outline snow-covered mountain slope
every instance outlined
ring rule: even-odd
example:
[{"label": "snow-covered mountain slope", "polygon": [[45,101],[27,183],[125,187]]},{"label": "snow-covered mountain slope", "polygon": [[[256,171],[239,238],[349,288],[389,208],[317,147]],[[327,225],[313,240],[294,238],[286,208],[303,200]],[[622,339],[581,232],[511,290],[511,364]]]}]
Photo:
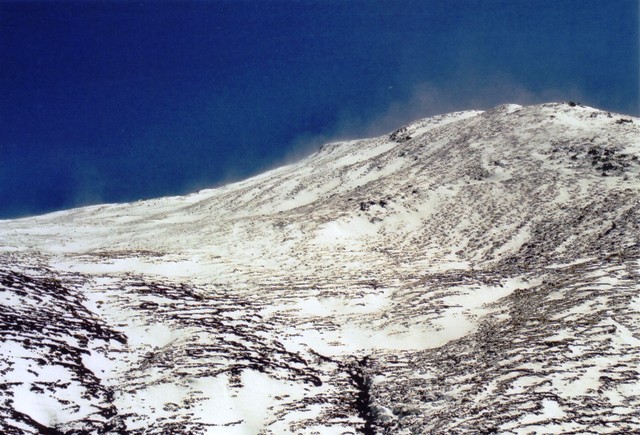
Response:
[{"label": "snow-covered mountain slope", "polygon": [[573,104],[546,104],[526,107],[507,105],[484,112],[460,112],[417,121],[383,137],[329,144],[307,159],[238,183],[181,197],[82,208],[28,219],[0,222],[2,357],[0,361],[0,430],[4,433],[40,432],[270,434],[293,433],[640,433],[640,120]]}]

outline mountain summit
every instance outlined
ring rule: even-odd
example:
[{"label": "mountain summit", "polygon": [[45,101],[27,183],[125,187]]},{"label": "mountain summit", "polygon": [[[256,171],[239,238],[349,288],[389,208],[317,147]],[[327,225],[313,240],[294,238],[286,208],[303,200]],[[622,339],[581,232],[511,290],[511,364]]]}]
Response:
[{"label": "mountain summit", "polygon": [[32,218],[0,222],[1,355],[0,430],[4,433],[208,433],[217,434],[350,433],[383,434],[438,433],[640,433],[640,120],[571,103],[552,103],[532,106],[505,105],[486,111],[465,111],[418,120],[382,137],[328,144],[304,160],[234,184],[185,196],[81,208]]}]

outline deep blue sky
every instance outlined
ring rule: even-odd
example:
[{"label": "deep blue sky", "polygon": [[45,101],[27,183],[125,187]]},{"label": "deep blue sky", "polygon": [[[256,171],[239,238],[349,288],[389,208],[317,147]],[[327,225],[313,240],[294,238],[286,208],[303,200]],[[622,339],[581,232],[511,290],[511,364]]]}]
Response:
[{"label": "deep blue sky", "polygon": [[99,202],[116,202],[183,193],[245,177],[304,154],[323,141],[344,137],[359,137],[386,132],[414,119],[457,109],[484,108],[507,102],[530,103],[554,100],[576,100],[595,107],[640,116],[639,85],[639,1],[540,1],[269,1],[202,2],[0,2],[0,218],[16,217]]}]

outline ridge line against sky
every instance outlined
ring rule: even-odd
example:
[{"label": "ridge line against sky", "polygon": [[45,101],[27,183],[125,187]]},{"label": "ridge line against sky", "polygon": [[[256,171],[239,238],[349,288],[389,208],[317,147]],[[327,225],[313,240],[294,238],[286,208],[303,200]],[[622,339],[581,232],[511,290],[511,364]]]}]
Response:
[{"label": "ridge line against sky", "polygon": [[102,202],[118,202],[185,193],[243,178],[306,155],[326,141],[382,134],[418,118],[464,109],[485,109],[503,103],[525,104],[572,100],[602,109],[640,116],[639,4],[637,0],[511,1],[248,1],[202,2],[1,2],[0,12],[0,218],[12,218]]}]

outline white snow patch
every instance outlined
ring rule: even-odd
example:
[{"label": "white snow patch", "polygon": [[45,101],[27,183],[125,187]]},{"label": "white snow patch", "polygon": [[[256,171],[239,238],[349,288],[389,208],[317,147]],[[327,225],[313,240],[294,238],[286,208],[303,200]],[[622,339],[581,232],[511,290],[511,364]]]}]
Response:
[{"label": "white snow patch", "polygon": [[521,424],[527,424],[536,423],[547,420],[557,418],[561,418],[566,415],[557,401],[546,399],[542,400],[542,408],[540,412],[535,414],[529,414],[525,416],[521,419]]}]

